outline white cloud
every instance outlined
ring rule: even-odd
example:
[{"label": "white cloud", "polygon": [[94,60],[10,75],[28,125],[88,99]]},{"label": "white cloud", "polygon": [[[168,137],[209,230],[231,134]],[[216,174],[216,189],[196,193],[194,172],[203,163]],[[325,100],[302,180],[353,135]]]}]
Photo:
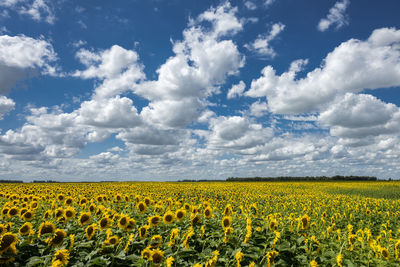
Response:
[{"label": "white cloud", "polygon": [[336,23],[336,29],[338,29],[349,24],[347,16],[345,12],[351,1],[347,0],[343,0],[335,3],[335,5],[330,9],[328,14],[326,18],[321,19],[317,27],[319,31],[326,31],[331,25],[335,25]]},{"label": "white cloud", "polygon": [[266,7],[268,7],[273,4],[276,0],[265,0],[264,5]]},{"label": "white cloud", "polygon": [[95,97],[102,98],[112,97],[128,90],[133,90],[137,82],[145,78],[145,74],[143,72],[143,66],[138,61],[139,58],[136,52],[132,50],[127,50],[117,45],[113,45],[111,48],[97,53],[84,49],[80,49],[75,56],[88,68],[82,71],[75,71],[72,76],[88,79],[95,78],[103,81],[95,90]]},{"label": "white cloud", "polygon": [[251,10],[255,10],[257,7],[255,3],[251,1],[245,1],[244,4],[247,9]]},{"label": "white cloud", "polygon": [[292,64],[290,70],[278,76],[272,66],[266,66],[262,71],[262,76],[252,81],[250,88],[244,95],[255,97],[267,97],[269,107],[271,112],[287,114],[304,113],[319,110],[338,96],[350,92],[356,93],[368,89],[386,88],[400,85],[400,38],[398,30],[386,28],[382,28],[374,31],[369,39],[363,41],[352,39],[340,45],[327,55],[323,62],[322,66],[308,73],[304,78],[296,79],[296,75],[303,63]]},{"label": "white cloud", "polygon": [[[229,1],[215,8],[211,8],[190,23],[190,27],[183,32],[184,40],[173,43],[174,56],[170,57],[157,71],[158,79],[154,81],[146,81],[135,89],[135,93],[140,95],[150,100],[150,104],[144,108],[141,114],[147,122],[172,127],[184,127],[198,119],[204,107],[205,99],[209,96],[219,91],[219,85],[225,82],[226,76],[236,74],[239,68],[244,65],[244,58],[240,53],[236,45],[230,40],[219,40],[226,35],[231,35],[242,29],[242,25],[235,16],[237,9],[230,6]],[[202,27],[199,22],[209,21],[212,25],[212,30]]]},{"label": "white cloud", "polygon": [[278,35],[278,34],[284,30],[285,26],[281,23],[276,23],[274,24],[273,24],[271,29],[269,33],[264,35],[260,35],[251,43],[246,44],[245,47],[249,50],[254,52],[262,56],[270,57],[272,58],[276,56],[276,53],[274,49],[270,46],[270,42],[275,39]]},{"label": "white cloud", "polygon": [[132,100],[126,97],[115,96],[117,97],[106,99],[92,100],[83,102],[79,110],[79,115],[77,118],[77,122],[85,125],[89,125],[98,127],[103,128],[128,128],[135,127],[141,124],[141,118],[138,116],[137,111],[133,104]]},{"label": "white cloud", "polygon": [[14,10],[20,14],[29,16],[33,19],[39,22],[44,21],[50,24],[53,24],[55,20],[55,17],[53,9],[51,5],[51,1],[45,0],[3,0],[0,2],[0,6]]},{"label": "white cloud", "polygon": [[11,99],[4,96],[0,95],[0,120],[2,120],[4,116],[5,115],[10,111],[14,109],[15,105],[15,102]]},{"label": "white cloud", "polygon": [[51,64],[58,58],[51,44],[44,40],[27,37],[23,35],[19,36],[14,36],[2,35],[0,38],[0,94],[3,94],[13,87],[17,81],[23,79],[27,73],[37,70],[44,74],[53,75],[57,75],[57,67]]},{"label": "white cloud", "polygon": [[228,99],[231,99],[242,95],[245,89],[245,83],[242,81],[239,82],[239,83],[232,86],[229,90],[227,96]]},{"label": "white cloud", "polygon": [[251,104],[249,111],[251,113],[249,114],[255,117],[261,117],[265,115],[268,111],[268,106],[266,102],[263,102],[257,101]]}]

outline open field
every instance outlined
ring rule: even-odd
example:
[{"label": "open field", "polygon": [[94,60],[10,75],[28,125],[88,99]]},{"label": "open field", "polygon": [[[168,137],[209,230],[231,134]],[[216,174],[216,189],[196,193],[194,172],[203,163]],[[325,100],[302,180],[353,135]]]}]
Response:
[{"label": "open field", "polygon": [[400,182],[269,182],[249,183],[245,182],[165,183],[143,183],[69,183],[35,184],[1,184],[0,195],[0,260],[0,264],[7,262],[15,266],[110,266],[282,266],[398,266],[400,247]]}]

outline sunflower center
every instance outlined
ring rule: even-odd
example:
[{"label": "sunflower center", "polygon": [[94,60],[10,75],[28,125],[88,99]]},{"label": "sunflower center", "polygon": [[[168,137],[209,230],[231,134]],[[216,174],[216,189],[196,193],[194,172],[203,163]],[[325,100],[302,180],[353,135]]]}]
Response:
[{"label": "sunflower center", "polygon": [[153,261],[153,262],[157,264],[162,262],[162,257],[163,259],[162,255],[156,252],[155,252],[152,257]]}]

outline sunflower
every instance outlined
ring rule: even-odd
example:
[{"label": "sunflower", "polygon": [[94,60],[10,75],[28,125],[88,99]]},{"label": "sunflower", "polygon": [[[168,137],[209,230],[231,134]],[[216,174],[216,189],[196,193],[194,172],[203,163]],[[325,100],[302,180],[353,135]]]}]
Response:
[{"label": "sunflower", "polygon": [[99,222],[99,226],[100,230],[104,230],[105,228],[109,227],[111,223],[111,219],[110,219],[106,216],[107,217],[103,217]]},{"label": "sunflower", "polygon": [[57,198],[60,202],[64,200],[65,198],[66,197],[62,194],[58,194],[57,197]]},{"label": "sunflower", "polygon": [[20,235],[32,235],[33,233],[33,225],[29,222],[24,223],[21,227],[20,227],[18,232],[19,232]]},{"label": "sunflower", "polygon": [[145,197],[144,201],[147,207],[148,206],[150,205],[152,201],[149,197]]},{"label": "sunflower", "polygon": [[22,218],[26,221],[29,221],[33,219],[34,215],[32,211],[31,210],[27,210],[24,214],[23,212]]},{"label": "sunflower", "polygon": [[3,219],[8,213],[9,211],[9,208],[8,207],[4,207],[1,212],[1,215]]},{"label": "sunflower", "polygon": [[239,249],[235,255],[236,262],[236,266],[239,267],[241,266],[240,262],[242,261],[244,255]]},{"label": "sunflower", "polygon": [[63,242],[63,241],[67,234],[66,233],[63,229],[57,229],[54,234],[52,238],[50,238],[46,239],[46,243],[48,243],[48,245],[57,246],[61,245]]},{"label": "sunflower", "polygon": [[66,198],[66,199],[64,203],[67,207],[68,206],[72,204],[73,202],[73,198],[70,197]]},{"label": "sunflower", "polygon": [[129,222],[129,218],[130,220],[129,216],[125,215],[122,215],[120,219],[118,221],[118,227],[125,230]]},{"label": "sunflower", "polygon": [[190,217],[192,227],[193,226],[201,223],[201,218],[199,214],[193,214]]},{"label": "sunflower", "polygon": [[204,216],[207,218],[211,218],[213,216],[213,212],[211,207],[209,206],[207,206],[204,211]]},{"label": "sunflower", "polygon": [[69,256],[69,251],[66,249],[62,249],[57,251],[56,252],[53,257],[52,262],[52,267],[59,266],[65,266],[68,264]]},{"label": "sunflower", "polygon": [[47,210],[43,215],[43,219],[48,219],[52,212],[51,210]]},{"label": "sunflower", "polygon": [[389,260],[390,256],[390,255],[389,251],[385,248],[381,248],[381,253],[382,257],[386,260]]},{"label": "sunflower", "polygon": [[140,213],[144,213],[146,211],[147,207],[146,203],[141,201],[141,202],[138,203],[137,207]]},{"label": "sunflower", "polygon": [[10,217],[10,218],[15,216],[18,215],[19,211],[18,207],[14,206],[8,210],[7,216]]},{"label": "sunflower", "polygon": [[175,228],[171,230],[171,232],[168,246],[173,246],[175,243],[175,241],[179,234],[179,229],[177,228]]},{"label": "sunflower", "polygon": [[225,216],[229,216],[233,214],[232,206],[229,204],[227,204],[224,210],[224,214]]},{"label": "sunflower", "polygon": [[140,239],[144,239],[147,235],[147,234],[149,227],[148,225],[145,225],[139,228],[139,233]]},{"label": "sunflower", "polygon": [[231,216],[224,216],[222,220],[221,221],[222,227],[225,229],[231,226],[232,224],[232,220]]},{"label": "sunflower", "polygon": [[172,267],[172,265],[175,259],[171,256],[167,258],[166,261],[166,267]]},{"label": "sunflower", "polygon": [[83,199],[80,199],[79,203],[81,206],[86,204],[87,203],[87,199],[85,198],[81,198]]},{"label": "sunflower", "polygon": [[163,220],[164,224],[171,224],[174,220],[175,215],[174,214],[172,211],[169,211],[165,213],[163,217]]},{"label": "sunflower", "polygon": [[58,220],[63,217],[64,213],[64,209],[61,207],[57,208],[54,212],[54,218],[56,218]]},{"label": "sunflower", "polygon": [[79,225],[81,226],[85,225],[89,223],[91,219],[91,213],[89,212],[85,212],[81,214],[78,220]]},{"label": "sunflower", "polygon": [[[0,254],[1,254],[11,248],[12,252],[13,251],[15,250],[15,244],[19,241],[16,234],[15,234],[8,232],[1,236],[0,241]],[[14,252],[13,254],[15,254]]]},{"label": "sunflower", "polygon": [[6,226],[4,224],[0,224],[0,236],[1,236],[5,233],[7,232]]},{"label": "sunflower", "polygon": [[42,223],[39,228],[38,235],[39,238],[43,235],[45,234],[54,233],[56,229],[55,225],[51,222],[50,221],[46,221]]},{"label": "sunflower", "polygon": [[106,245],[114,245],[118,244],[120,240],[118,236],[114,235],[109,237],[104,241],[105,246]]},{"label": "sunflower", "polygon": [[39,207],[39,203],[37,201],[33,201],[30,205],[30,208],[33,209],[37,209]]},{"label": "sunflower", "polygon": [[277,221],[274,219],[272,219],[269,224],[269,229],[272,231],[276,230],[278,225]]},{"label": "sunflower", "polygon": [[189,211],[191,208],[190,204],[186,203],[184,205],[184,209],[187,211]]},{"label": "sunflower", "polygon": [[136,224],[136,221],[132,218],[130,218],[125,230],[128,231],[129,231],[133,230]]},{"label": "sunflower", "polygon": [[163,261],[164,255],[164,251],[162,251],[157,248],[157,249],[152,251],[151,254],[150,259],[153,263],[157,265],[162,263]]},{"label": "sunflower", "polygon": [[67,221],[75,217],[76,213],[75,209],[72,207],[67,207],[67,209],[65,209],[64,214],[64,216]]},{"label": "sunflower", "polygon": [[150,243],[150,247],[152,248],[156,248],[160,247],[162,243],[162,239],[163,239],[161,235],[155,235],[151,238]]},{"label": "sunflower", "polygon": [[300,219],[301,228],[304,230],[308,229],[310,225],[310,218],[309,216],[305,214],[306,215],[303,215]]},{"label": "sunflower", "polygon": [[179,209],[177,210],[175,215],[177,220],[180,221],[186,216],[186,211],[183,209]]},{"label": "sunflower", "polygon": [[141,257],[144,259],[150,259],[152,254],[152,250],[151,252],[150,247],[146,247],[141,253]]},{"label": "sunflower", "polygon": [[96,224],[92,224],[87,227],[86,227],[85,231],[85,235],[89,241],[90,240],[91,240],[95,234],[97,229],[97,225]]},{"label": "sunflower", "polygon": [[151,226],[157,226],[162,220],[161,216],[157,215],[153,216],[152,216],[148,218],[148,224]]},{"label": "sunflower", "polygon": [[89,211],[92,213],[96,211],[96,206],[93,202],[89,207]]},{"label": "sunflower", "polygon": [[19,213],[21,218],[22,218],[22,215],[29,210],[27,209],[29,208],[23,207],[24,208],[20,209]]}]

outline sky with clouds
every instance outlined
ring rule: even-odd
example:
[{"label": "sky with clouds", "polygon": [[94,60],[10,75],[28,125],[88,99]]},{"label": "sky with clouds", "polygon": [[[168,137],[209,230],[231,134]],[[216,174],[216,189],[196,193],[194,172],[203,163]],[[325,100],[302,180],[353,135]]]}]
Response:
[{"label": "sky with clouds", "polygon": [[278,176],[365,175],[381,178],[400,178],[400,22],[398,16],[399,0],[370,1],[354,0],[286,0],[200,1],[168,0],[130,1],[0,0],[0,179],[18,179],[26,181],[46,179],[65,181],[216,179],[248,176]]}]

